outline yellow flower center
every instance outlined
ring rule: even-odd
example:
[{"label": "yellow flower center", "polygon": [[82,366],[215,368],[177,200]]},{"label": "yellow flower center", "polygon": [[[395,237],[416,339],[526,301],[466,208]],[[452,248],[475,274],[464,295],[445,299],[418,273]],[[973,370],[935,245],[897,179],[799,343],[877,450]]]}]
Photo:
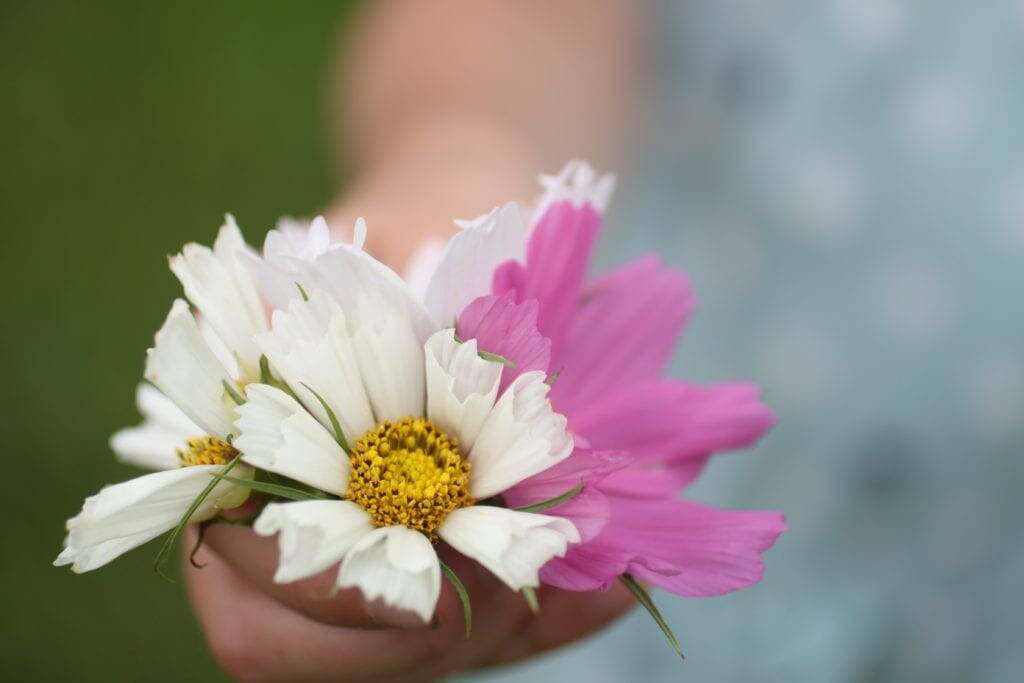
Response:
[{"label": "yellow flower center", "polygon": [[436,539],[436,531],[448,513],[456,509],[472,504],[468,486],[470,465],[462,456],[455,440],[451,439],[426,419],[406,417],[395,423],[383,422],[360,438],[350,454],[351,474],[348,498],[365,509],[376,526],[404,525]]},{"label": "yellow flower center", "polygon": [[186,448],[176,450],[181,466],[206,465],[225,465],[231,462],[239,453],[236,449],[226,442],[213,436],[206,436],[186,440]]}]

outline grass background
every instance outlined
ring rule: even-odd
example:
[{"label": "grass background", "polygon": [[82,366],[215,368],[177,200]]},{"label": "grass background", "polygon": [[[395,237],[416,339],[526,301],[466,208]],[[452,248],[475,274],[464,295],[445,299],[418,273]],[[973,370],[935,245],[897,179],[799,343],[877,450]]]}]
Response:
[{"label": "grass background", "polygon": [[149,545],[96,572],[81,576],[50,566],[61,546],[64,519],[77,512],[84,496],[135,472],[114,462],[106,442],[113,429],[137,422],[132,396],[142,371],[144,352],[179,288],[164,259],[189,239],[210,243],[225,211],[234,212],[250,242],[258,242],[280,214],[309,214],[325,204],[338,185],[328,172],[323,103],[328,60],[341,28],[354,13],[350,2],[254,3],[6,2],[0,6],[0,132],[0,303],[2,307],[0,421],[4,494],[0,681],[221,680],[183,597],[183,585],[163,583],[150,569],[158,545]]}]

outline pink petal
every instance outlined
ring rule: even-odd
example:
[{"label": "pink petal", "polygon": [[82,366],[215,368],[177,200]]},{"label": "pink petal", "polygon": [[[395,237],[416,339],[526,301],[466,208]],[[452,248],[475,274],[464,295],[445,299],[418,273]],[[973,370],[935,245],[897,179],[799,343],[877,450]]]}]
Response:
[{"label": "pink petal", "polygon": [[[615,507],[614,518],[618,528],[606,530],[615,537],[620,547],[642,549],[629,564],[629,571],[637,578],[679,595],[690,596],[708,596],[724,594],[754,585],[763,578],[764,564],[760,554],[768,549],[787,528],[782,512],[726,510],[687,501],[631,501]],[[651,516],[665,521],[658,525],[650,525]]]},{"label": "pink petal", "polygon": [[463,340],[476,339],[481,350],[500,355],[515,363],[515,367],[505,367],[502,372],[499,391],[503,391],[517,377],[524,372],[536,370],[548,371],[550,359],[551,342],[539,333],[536,326],[538,305],[534,299],[519,304],[515,303],[513,293],[509,292],[501,296],[485,296],[475,299],[459,314],[456,329],[457,335]]},{"label": "pink petal", "polygon": [[628,563],[620,550],[606,546],[596,540],[580,545],[572,546],[565,558],[553,558],[542,567],[539,573],[540,579],[543,583],[567,590],[578,591],[604,590],[625,571]]},{"label": "pink petal", "polygon": [[553,499],[571,490],[580,483],[584,483],[584,489],[568,501],[547,509],[542,513],[566,518],[573,522],[579,531],[584,542],[596,537],[608,520],[609,506],[605,496],[597,487],[598,483],[610,473],[627,466],[632,460],[624,454],[614,453],[594,453],[578,447],[571,456],[553,467],[518,484],[502,494],[505,503],[510,507],[518,508]]},{"label": "pink petal", "polygon": [[691,596],[719,595],[755,585],[762,578],[764,569],[761,553],[768,549],[786,528],[783,514],[775,512],[724,510],[681,500],[645,500],[610,497],[611,518],[599,536],[590,542],[572,547],[565,558],[553,560],[542,568],[541,577],[547,583],[570,590],[589,590],[605,587],[623,573],[630,573],[640,580],[680,595]]},{"label": "pink petal", "polygon": [[[677,339],[695,304],[686,276],[662,265],[656,257],[649,255],[607,274],[588,284],[581,294],[564,343],[555,342],[552,358],[552,369],[565,368],[552,392],[552,399],[561,412],[569,415],[599,396],[618,390],[624,383],[655,378],[659,375],[672,354]],[[543,320],[545,302],[541,301],[541,316]]]},{"label": "pink petal", "polygon": [[525,266],[511,261],[497,268],[493,281],[493,290],[496,295],[514,291],[518,302],[535,298],[539,303],[538,328],[542,334],[551,339],[556,354],[573,318],[584,279],[602,219],[601,215],[589,202],[576,206],[568,199],[551,204],[535,225],[528,244]]},{"label": "pink petal", "polygon": [[[610,451],[595,451],[580,446],[578,441],[571,455],[555,465],[521,482],[509,490],[527,495],[543,495],[549,486],[560,487],[563,491],[573,486],[580,481],[597,482],[614,472],[628,467],[633,461],[632,457],[624,452]],[[541,494],[537,493],[536,489],[543,489]]]},{"label": "pink petal", "polygon": [[673,380],[650,380],[622,386],[578,407],[570,416],[572,429],[585,437],[593,448],[627,450],[639,463],[672,462],[701,457],[713,452],[749,447],[774,424],[774,414],[761,402],[758,387],[749,383],[728,383],[704,386]]},{"label": "pink petal", "polygon": [[674,498],[698,478],[711,455],[706,454],[701,456],[666,465],[647,467],[637,466],[614,472],[600,481],[600,490],[606,493],[629,498],[661,499]]},{"label": "pink petal", "polygon": [[[586,542],[598,536],[608,522],[610,508],[606,495],[596,488],[585,485],[585,489],[569,500],[556,506],[541,511],[542,514],[565,518],[572,522],[579,532],[581,537],[581,542]],[[511,507],[520,507],[531,504],[516,496],[509,498],[506,494],[505,501]],[[553,498],[564,493],[570,489],[564,489],[532,502],[539,502]]]}]

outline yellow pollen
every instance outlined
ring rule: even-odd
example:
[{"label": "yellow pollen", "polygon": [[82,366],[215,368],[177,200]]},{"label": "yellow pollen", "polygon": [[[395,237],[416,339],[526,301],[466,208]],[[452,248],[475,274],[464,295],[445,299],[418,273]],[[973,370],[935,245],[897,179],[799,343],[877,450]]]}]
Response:
[{"label": "yellow pollen", "polygon": [[180,466],[207,465],[225,465],[229,463],[238,455],[238,451],[225,441],[212,436],[206,436],[186,440],[186,448],[176,450],[180,461]]},{"label": "yellow pollen", "polygon": [[383,422],[368,432],[356,442],[350,456],[351,474],[348,498],[365,509],[376,526],[404,525],[436,539],[436,531],[448,513],[473,503],[468,489],[470,464],[462,457],[456,440],[451,439],[426,419],[405,417],[395,423]]}]

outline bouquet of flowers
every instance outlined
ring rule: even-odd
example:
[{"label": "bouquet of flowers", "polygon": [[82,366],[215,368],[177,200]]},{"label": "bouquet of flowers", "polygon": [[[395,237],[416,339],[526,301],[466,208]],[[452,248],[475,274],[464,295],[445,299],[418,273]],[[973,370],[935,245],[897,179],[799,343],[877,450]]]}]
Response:
[{"label": "bouquet of flowers", "polygon": [[[270,231],[260,254],[247,245],[230,215],[211,248],[190,243],[169,260],[188,300],[176,299],[148,354],[137,400],[143,423],[113,434],[110,446],[122,461],[156,471],[103,489],[66,523],[68,533],[56,564],[88,572],[161,535],[168,534],[155,562],[158,572],[187,524],[249,523],[256,534],[278,537],[280,555],[274,581],[293,582],[337,567],[336,588],[357,587],[365,597],[431,620],[444,576],[458,590],[470,635],[471,598],[436,550],[441,543],[476,561],[539,610],[535,590],[541,582],[570,591],[598,591],[624,581],[679,652],[679,644],[647,593],[649,585],[683,596],[713,596],[756,584],[763,574],[762,554],[786,528],[781,513],[725,510],[678,498],[715,452],[752,445],[774,422],[754,386],[742,382],[702,386],[659,376],[695,303],[685,278],[649,256],[591,280],[585,275],[615,180],[575,161],[554,176],[541,176],[542,194],[531,211],[511,202],[471,221],[458,221],[460,230],[433,260],[430,277],[403,279],[364,250],[365,222],[357,220],[351,243],[334,242],[323,218]],[[244,503],[251,516],[230,515]]]}]

